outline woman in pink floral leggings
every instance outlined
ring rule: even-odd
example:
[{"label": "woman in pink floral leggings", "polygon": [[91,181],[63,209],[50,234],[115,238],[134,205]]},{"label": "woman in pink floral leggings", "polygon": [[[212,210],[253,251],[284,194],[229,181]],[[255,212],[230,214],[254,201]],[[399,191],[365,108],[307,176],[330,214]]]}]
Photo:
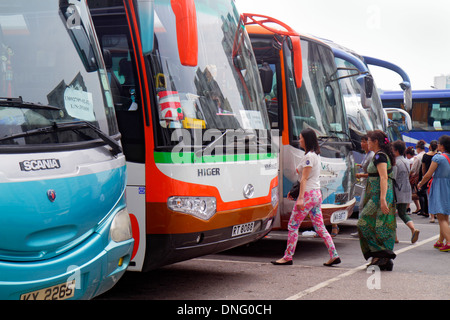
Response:
[{"label": "woman in pink floral leggings", "polygon": [[287,246],[284,257],[276,261],[271,261],[275,265],[292,265],[292,258],[297,244],[298,236],[298,230],[306,215],[309,214],[313,223],[315,230],[325,242],[331,259],[323,265],[330,266],[341,262],[331,237],[324,225],[321,208],[322,198],[319,177],[321,165],[320,155],[320,150],[315,132],[310,129],[304,129],[300,135],[300,145],[305,151],[305,155],[297,168],[300,182],[300,190],[298,198],[293,208],[288,227],[289,232],[288,237]]}]

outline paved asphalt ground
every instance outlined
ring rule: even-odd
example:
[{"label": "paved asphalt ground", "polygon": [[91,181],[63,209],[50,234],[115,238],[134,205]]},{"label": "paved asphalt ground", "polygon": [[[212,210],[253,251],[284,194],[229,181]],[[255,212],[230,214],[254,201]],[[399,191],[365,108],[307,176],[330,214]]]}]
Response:
[{"label": "paved asphalt ground", "polygon": [[320,238],[300,237],[292,266],[274,266],[269,262],[281,257],[285,248],[287,231],[273,231],[264,239],[254,243],[218,254],[203,257],[171,265],[146,273],[127,272],[114,288],[96,299],[116,300],[114,299],[159,300],[310,300],[374,300],[397,300],[450,299],[450,253],[440,252],[433,248],[439,229],[438,223],[431,224],[428,219],[417,215],[411,215],[417,228],[421,230],[419,241],[413,246],[410,242],[410,231],[400,219],[397,220],[398,227],[397,231],[400,242],[394,247],[397,254],[392,272],[366,269],[366,264],[359,247],[359,240],[350,235],[356,231],[356,219],[351,219],[340,225],[340,233],[334,239],[336,247],[342,259],[342,264],[329,268],[321,265],[329,259],[325,245]]}]

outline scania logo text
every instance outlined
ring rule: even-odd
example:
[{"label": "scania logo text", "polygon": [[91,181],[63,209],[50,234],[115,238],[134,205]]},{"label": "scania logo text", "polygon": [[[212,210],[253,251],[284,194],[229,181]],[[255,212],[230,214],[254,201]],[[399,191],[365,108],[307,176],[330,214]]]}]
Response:
[{"label": "scania logo text", "polygon": [[57,169],[61,168],[60,161],[57,159],[40,159],[36,160],[25,160],[19,163],[21,171],[36,171],[40,170]]}]

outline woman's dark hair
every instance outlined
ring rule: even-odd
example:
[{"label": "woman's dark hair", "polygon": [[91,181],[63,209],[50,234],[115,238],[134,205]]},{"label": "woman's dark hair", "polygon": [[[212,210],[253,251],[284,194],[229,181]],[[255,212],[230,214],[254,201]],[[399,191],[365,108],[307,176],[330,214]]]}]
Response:
[{"label": "woman's dark hair", "polygon": [[439,144],[441,144],[444,148],[445,152],[450,153],[450,136],[446,135],[444,135],[439,138]]},{"label": "woman's dark hair", "polygon": [[416,155],[415,154],[414,148],[411,146],[410,146],[406,149],[405,154],[405,155],[408,154],[412,156]]},{"label": "woman's dark hair", "polygon": [[437,149],[438,141],[436,140],[432,140],[430,143],[429,150],[434,151],[438,150]]},{"label": "woman's dark hair", "polygon": [[379,148],[386,154],[387,154],[391,162],[391,165],[394,166],[395,164],[395,158],[392,150],[392,146],[387,136],[383,131],[379,130],[375,130],[373,131],[369,131],[368,134],[369,139],[373,141],[377,141],[378,143]]},{"label": "woman's dark hair", "polygon": [[405,142],[400,140],[397,140],[393,142],[392,145],[393,150],[395,150],[402,156],[406,155],[405,154],[406,146]]},{"label": "woman's dark hair", "polygon": [[416,145],[416,149],[419,148],[423,150],[425,149],[426,142],[423,140],[419,140]]},{"label": "woman's dark hair", "polygon": [[368,139],[368,138],[367,134],[363,134],[365,135],[361,136],[361,141],[367,141]]},{"label": "woman's dark hair", "polygon": [[304,140],[305,144],[305,153],[308,153],[309,151],[313,151],[317,154],[320,154],[320,148],[319,146],[317,137],[315,133],[312,129],[308,128],[302,130],[300,134],[301,134]]}]

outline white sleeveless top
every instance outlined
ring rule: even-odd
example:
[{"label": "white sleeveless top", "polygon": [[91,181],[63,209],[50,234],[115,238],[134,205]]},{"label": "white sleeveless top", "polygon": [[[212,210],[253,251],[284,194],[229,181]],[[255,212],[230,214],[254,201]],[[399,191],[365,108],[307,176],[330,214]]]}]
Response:
[{"label": "white sleeveless top", "polygon": [[320,156],[313,151],[309,151],[302,159],[300,163],[297,167],[297,170],[299,182],[301,181],[302,177],[303,167],[312,167],[311,171],[306,183],[305,191],[310,191],[316,189],[320,189],[320,182],[319,178],[321,167],[321,160]]}]

